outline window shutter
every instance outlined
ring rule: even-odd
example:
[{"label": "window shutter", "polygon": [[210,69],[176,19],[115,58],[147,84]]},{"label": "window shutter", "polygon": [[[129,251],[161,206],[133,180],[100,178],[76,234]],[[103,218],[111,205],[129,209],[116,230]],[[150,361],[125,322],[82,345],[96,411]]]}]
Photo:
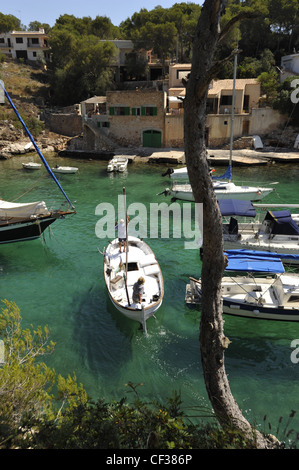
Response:
[{"label": "window shutter", "polygon": [[141,115],[144,116],[146,115],[146,108],[145,107],[141,107]]},{"label": "window shutter", "polygon": [[109,107],[109,114],[113,116],[115,113],[114,107]]},{"label": "window shutter", "polygon": [[126,116],[130,115],[130,107],[125,107],[125,114]]},{"label": "window shutter", "polygon": [[136,108],[132,108],[132,115],[135,116],[136,116]]},{"label": "window shutter", "polygon": [[153,116],[157,116],[157,107],[153,107]]}]

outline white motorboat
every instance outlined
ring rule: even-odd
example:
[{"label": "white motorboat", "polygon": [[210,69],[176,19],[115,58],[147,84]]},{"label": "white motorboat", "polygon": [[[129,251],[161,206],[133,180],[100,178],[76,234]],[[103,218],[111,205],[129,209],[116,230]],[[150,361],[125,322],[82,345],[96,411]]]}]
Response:
[{"label": "white motorboat", "polygon": [[24,169],[33,170],[37,170],[41,169],[42,164],[33,162],[30,162],[26,163],[22,163]]},{"label": "white motorboat", "polygon": [[[265,253],[252,251],[231,254],[227,251],[228,258],[228,265],[225,271],[247,271],[248,274],[243,276],[236,276],[225,273],[222,279],[222,291],[223,313],[236,316],[258,319],[299,322],[299,275],[294,273],[285,273],[281,260],[274,254],[270,254],[264,257]],[[202,295],[201,284],[201,279],[190,278],[190,283],[186,288],[186,303],[193,304],[200,304]],[[259,277],[258,273],[263,273],[263,277]]]},{"label": "white motorboat", "polygon": [[107,168],[107,172],[124,172],[127,168],[128,162],[128,158],[123,156],[115,156],[115,157],[111,159],[108,163]]},{"label": "white motorboat", "polygon": [[53,168],[52,169],[54,173],[69,174],[73,174],[77,172],[78,170],[78,168],[77,167],[65,166],[61,166],[57,165]]},{"label": "white motorboat", "polygon": [[[151,248],[142,240],[136,237],[128,236],[127,251],[120,253],[118,238],[111,241],[104,252],[104,277],[109,296],[113,304],[117,310],[127,317],[140,323],[146,333],[146,321],[155,314],[162,304],[164,293],[164,286],[162,273],[157,260]],[[144,277],[144,293],[142,297],[142,304],[136,303],[132,300],[133,287],[140,277]]]}]

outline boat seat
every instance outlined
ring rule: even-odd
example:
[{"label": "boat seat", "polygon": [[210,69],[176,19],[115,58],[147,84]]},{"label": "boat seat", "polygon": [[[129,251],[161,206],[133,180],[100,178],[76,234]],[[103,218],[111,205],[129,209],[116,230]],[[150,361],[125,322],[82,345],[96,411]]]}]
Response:
[{"label": "boat seat", "polygon": [[139,262],[139,266],[142,267],[143,267],[158,263],[157,262],[155,256],[152,254],[148,254],[141,258]]},{"label": "boat seat", "polygon": [[147,266],[144,267],[144,274],[147,275],[152,275],[159,274],[160,271],[159,266],[156,262],[155,264],[154,264]]}]

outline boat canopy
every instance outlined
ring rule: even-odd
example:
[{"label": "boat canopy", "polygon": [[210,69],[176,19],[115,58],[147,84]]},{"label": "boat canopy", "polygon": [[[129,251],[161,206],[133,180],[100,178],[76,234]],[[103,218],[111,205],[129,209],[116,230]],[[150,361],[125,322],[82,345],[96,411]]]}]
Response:
[{"label": "boat canopy", "polygon": [[40,201],[31,203],[14,203],[3,200],[0,200],[0,219],[4,219],[19,218],[23,219],[26,218],[32,218],[43,215],[49,215],[49,210],[48,210],[44,201]]},{"label": "boat canopy", "polygon": [[241,271],[252,272],[275,273],[284,273],[285,271],[280,257],[277,253],[273,253],[268,252],[247,250],[242,249],[240,250],[226,250],[225,253],[228,259],[228,264],[225,271]]},{"label": "boat canopy", "polygon": [[271,231],[272,234],[289,235],[299,235],[299,227],[292,218],[291,214],[289,210],[284,210],[282,211],[268,211],[266,215],[264,220],[270,220],[274,222],[273,227]]},{"label": "boat canopy", "polygon": [[235,216],[256,217],[256,210],[252,205],[251,201],[244,200],[226,199],[218,200],[219,208],[222,216]]}]

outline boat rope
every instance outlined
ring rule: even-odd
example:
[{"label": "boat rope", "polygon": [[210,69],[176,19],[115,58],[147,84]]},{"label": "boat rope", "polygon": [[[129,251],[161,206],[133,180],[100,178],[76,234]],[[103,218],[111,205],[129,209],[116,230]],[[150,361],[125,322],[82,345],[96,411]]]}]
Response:
[{"label": "boat rope", "polygon": [[14,202],[21,198],[29,192],[30,192],[37,187],[40,181],[46,177],[44,176],[42,177],[38,180],[36,184],[29,188],[28,190],[21,194],[16,196],[12,201],[9,202]]},{"label": "boat rope", "polygon": [[74,207],[70,200],[61,186],[59,182],[49,166],[47,162],[36,143],[20,115],[12,101],[4,86],[3,82],[0,79],[0,84],[3,90],[5,95],[14,111],[22,125],[26,133],[30,139],[35,148],[45,167],[49,174],[55,182],[70,205],[72,209]]}]

